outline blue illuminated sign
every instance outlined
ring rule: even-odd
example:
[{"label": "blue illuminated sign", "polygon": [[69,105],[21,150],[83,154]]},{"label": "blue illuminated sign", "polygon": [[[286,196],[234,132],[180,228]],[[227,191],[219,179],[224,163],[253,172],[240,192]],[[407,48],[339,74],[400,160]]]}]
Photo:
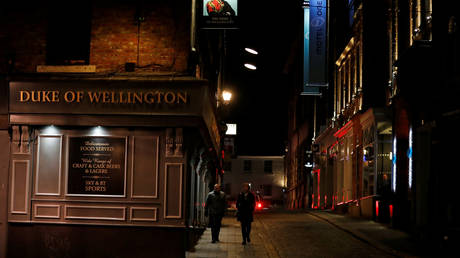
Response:
[{"label": "blue illuminated sign", "polygon": [[306,2],[304,8],[304,44],[303,48],[304,52],[303,61],[303,90],[302,95],[310,95],[319,96],[321,95],[320,88],[328,85],[327,80],[327,58],[326,54],[327,46],[327,0],[313,0],[308,2]]}]

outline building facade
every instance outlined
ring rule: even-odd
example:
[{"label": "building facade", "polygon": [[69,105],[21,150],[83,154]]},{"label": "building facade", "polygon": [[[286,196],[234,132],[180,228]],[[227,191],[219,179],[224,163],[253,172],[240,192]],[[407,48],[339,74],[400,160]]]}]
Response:
[{"label": "building facade", "polygon": [[386,110],[385,101],[387,82],[385,75],[387,65],[386,40],[387,33],[385,11],[387,7],[384,2],[377,3],[369,1],[340,1],[331,4],[330,33],[335,33],[341,30],[346,32],[330,39],[330,50],[331,61],[330,86],[328,90],[323,91],[325,97],[318,107],[327,110],[325,114],[319,122],[323,126],[315,140],[316,147],[314,174],[314,195],[312,207],[337,209],[358,216],[374,218],[375,201],[389,193],[391,174],[389,170],[389,161],[390,150],[387,137],[391,134],[391,119],[390,112]]},{"label": "building facade", "polygon": [[158,255],[183,257],[191,229],[205,226],[203,206],[210,185],[217,181],[219,170],[220,133],[215,112],[217,90],[212,81],[205,80],[207,61],[196,61],[200,46],[192,36],[195,32],[190,1],[173,2],[81,1],[73,4],[48,2],[41,4],[7,3],[1,11],[0,43],[1,75],[0,140],[2,144],[0,167],[0,257],[81,257]]},{"label": "building facade", "polygon": [[[301,119],[309,121],[308,128],[312,131],[314,164],[310,174],[311,179],[309,208],[328,209],[389,223],[395,227],[404,229],[414,233],[422,239],[443,245],[457,240],[459,202],[453,196],[454,182],[458,181],[458,173],[454,173],[456,165],[446,161],[453,158],[458,139],[454,135],[459,122],[458,109],[458,33],[457,22],[460,12],[450,6],[428,0],[352,1],[330,1],[329,32],[329,87],[321,91],[322,97],[317,99],[316,109],[305,109],[307,113],[315,113],[314,117],[306,115]],[[288,167],[288,188],[295,186],[289,178],[296,178],[304,168]],[[293,203],[300,201],[302,197],[293,194],[291,198]],[[294,135],[296,129],[290,130]]]},{"label": "building facade", "polygon": [[460,202],[455,198],[452,190],[459,177],[455,170],[456,165],[445,161],[453,158],[458,140],[454,135],[459,123],[458,107],[459,81],[459,32],[457,23],[460,13],[456,8],[434,1],[391,1],[391,12],[388,21],[389,25],[390,67],[388,103],[394,115],[392,141],[393,154],[392,171],[392,191],[394,195],[394,225],[415,232],[420,239],[454,247],[458,240],[459,216]]},{"label": "building facade", "polygon": [[251,183],[251,191],[260,193],[264,200],[269,200],[273,204],[282,204],[284,200],[284,194],[283,190],[285,186],[284,163],[284,156],[236,156],[236,157],[227,162],[224,168],[225,172],[224,179],[224,190],[227,195],[227,199],[231,201],[236,201],[238,195],[241,191],[243,183]]}]

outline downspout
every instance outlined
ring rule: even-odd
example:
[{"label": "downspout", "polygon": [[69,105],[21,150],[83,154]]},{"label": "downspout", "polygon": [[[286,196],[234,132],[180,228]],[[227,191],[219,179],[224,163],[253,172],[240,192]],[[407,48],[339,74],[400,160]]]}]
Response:
[{"label": "downspout", "polygon": [[192,52],[196,52],[196,44],[195,40],[196,36],[196,0],[192,0],[191,13],[191,21],[190,42],[191,50]]}]

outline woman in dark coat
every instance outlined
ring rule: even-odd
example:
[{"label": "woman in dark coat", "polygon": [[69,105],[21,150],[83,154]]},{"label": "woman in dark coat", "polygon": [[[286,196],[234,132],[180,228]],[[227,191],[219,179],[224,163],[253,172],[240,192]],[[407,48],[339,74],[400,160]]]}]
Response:
[{"label": "woman in dark coat", "polygon": [[253,214],[255,207],[255,198],[254,194],[250,192],[250,187],[248,183],[244,183],[243,186],[242,192],[239,194],[236,205],[237,209],[238,209],[237,216],[238,221],[240,221],[241,225],[243,241],[242,244],[246,246],[246,242],[250,242],[251,223],[253,220]]}]

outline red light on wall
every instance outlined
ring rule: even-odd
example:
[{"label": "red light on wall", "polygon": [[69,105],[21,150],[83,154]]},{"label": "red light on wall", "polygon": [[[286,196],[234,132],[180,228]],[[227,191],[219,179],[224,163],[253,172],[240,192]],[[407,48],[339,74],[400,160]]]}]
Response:
[{"label": "red light on wall", "polygon": [[321,202],[320,197],[321,199],[320,192],[320,169],[317,169],[317,176],[318,174],[317,181],[318,179],[317,184],[317,189],[318,187],[317,191],[319,192],[317,192],[318,196],[318,201],[317,206],[320,207],[321,207]]},{"label": "red light on wall", "polygon": [[393,206],[394,205],[390,204],[389,207],[390,218],[394,217],[393,216]]},{"label": "red light on wall", "polygon": [[379,201],[376,201],[375,204],[375,212],[377,218],[379,215]]},{"label": "red light on wall", "polygon": [[335,131],[334,135],[336,138],[341,138],[348,133],[348,132],[352,127],[352,122],[351,120],[348,122],[341,128],[336,132]]}]

